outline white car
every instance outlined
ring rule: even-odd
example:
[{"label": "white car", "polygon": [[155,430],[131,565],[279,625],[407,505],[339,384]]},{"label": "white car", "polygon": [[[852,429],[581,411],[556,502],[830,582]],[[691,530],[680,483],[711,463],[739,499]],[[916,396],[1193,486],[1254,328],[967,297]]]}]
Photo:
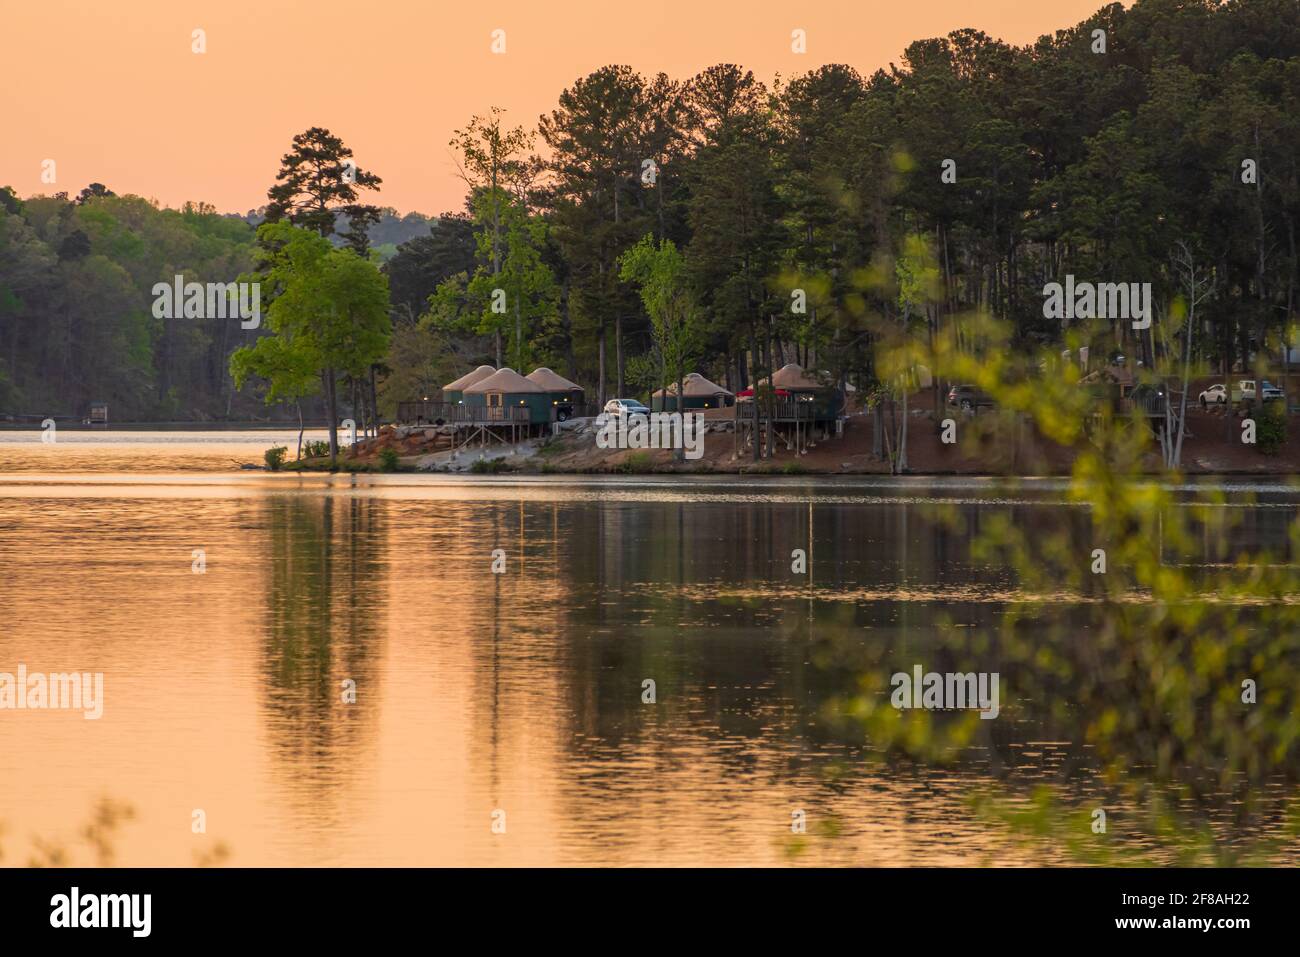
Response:
[{"label": "white car", "polygon": [[637,400],[616,398],[608,401],[603,408],[602,412],[597,418],[596,425],[602,425],[610,419],[615,419],[638,414],[648,416],[652,411]]},{"label": "white car", "polygon": [[1227,387],[1223,384],[1215,384],[1200,393],[1199,400],[1202,408],[1206,408],[1212,405],[1225,405],[1228,400]]}]

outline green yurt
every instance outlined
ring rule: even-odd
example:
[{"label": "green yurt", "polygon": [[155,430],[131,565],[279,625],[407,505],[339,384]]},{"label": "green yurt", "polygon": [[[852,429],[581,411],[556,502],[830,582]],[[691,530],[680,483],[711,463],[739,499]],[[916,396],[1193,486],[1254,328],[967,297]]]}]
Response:
[{"label": "green yurt", "polygon": [[555,410],[557,421],[564,421],[574,415],[584,402],[584,391],[581,386],[559,375],[546,367],[539,367],[525,377],[541,387],[548,393],[551,405]]},{"label": "green yurt", "polygon": [[464,389],[494,374],[496,370],[488,365],[480,365],[480,366],[443,387],[443,401],[454,404],[462,402],[464,398]]},{"label": "green yurt", "polygon": [[[788,392],[794,399],[812,403],[815,411],[813,417],[819,421],[832,421],[841,415],[844,409],[844,394],[832,384],[810,375],[797,364],[790,363],[777,370],[770,378],[776,389]],[[759,387],[767,385],[768,377],[759,380]]]},{"label": "green yurt", "polygon": [[485,407],[484,420],[499,420],[505,423],[520,422],[505,410],[513,408],[526,408],[529,416],[521,423],[534,425],[550,423],[552,417],[551,396],[543,387],[508,368],[503,368],[464,388],[464,404],[473,408]]},{"label": "green yurt", "polygon": [[[735,401],[734,394],[698,373],[688,373],[682,380],[683,400],[680,404],[680,408],[687,411],[714,409],[734,405]],[[677,395],[678,382],[671,382],[666,387],[652,393],[651,407],[653,411],[679,411],[679,406]]]}]

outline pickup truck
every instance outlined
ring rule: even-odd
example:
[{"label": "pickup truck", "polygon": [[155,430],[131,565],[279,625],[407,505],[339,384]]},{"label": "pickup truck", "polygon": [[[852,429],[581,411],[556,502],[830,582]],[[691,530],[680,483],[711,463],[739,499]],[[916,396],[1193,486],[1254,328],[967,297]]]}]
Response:
[{"label": "pickup truck", "polygon": [[1232,387],[1232,400],[1233,404],[1274,401],[1286,399],[1283,391],[1266,380],[1260,381],[1258,390],[1256,380],[1238,380]]}]

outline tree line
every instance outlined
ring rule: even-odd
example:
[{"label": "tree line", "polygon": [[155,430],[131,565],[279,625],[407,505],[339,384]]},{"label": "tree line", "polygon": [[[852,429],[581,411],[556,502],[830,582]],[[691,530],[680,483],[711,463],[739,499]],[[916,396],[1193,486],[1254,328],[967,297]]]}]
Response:
[{"label": "tree line", "polygon": [[[516,124],[498,109],[470,118],[451,140],[467,187],[465,210],[437,217],[427,234],[402,243],[384,260],[389,322],[382,354],[354,376],[371,384],[371,416],[436,388],[473,364],[548,365],[589,387],[593,398],[641,394],[694,369],[739,391],[789,360],[869,392],[893,374],[879,366],[882,343],[899,332],[922,339],[963,336],[962,316],[980,311],[1009,324],[1011,347],[1026,352],[1063,341],[1067,329],[1044,311],[1044,288],[1070,275],[1093,282],[1153,284],[1157,329],[1142,334],[1113,321],[1095,345],[1157,361],[1162,353],[1185,354],[1219,370],[1279,355],[1292,336],[1300,252],[1300,6],[1290,0],[1140,0],[1129,9],[1112,3],[1074,26],[1018,47],[969,29],[909,44],[898,62],[869,75],[836,63],[766,85],[741,65],[719,64],[681,80],[613,64],[576,80],[535,124]],[[204,209],[160,210],[134,197],[18,198],[8,193],[0,226],[0,406],[103,394],[149,415],[183,405],[212,418],[246,409],[225,370],[232,351],[269,332],[162,326],[151,320],[139,291],[177,264],[193,273],[254,270],[262,244],[249,226]],[[302,133],[268,196],[267,220],[320,234],[377,267],[382,259],[368,239],[379,210],[361,197],[383,187],[328,130]],[[1177,313],[1188,270],[1202,282],[1196,341],[1163,339],[1161,320]]]}]

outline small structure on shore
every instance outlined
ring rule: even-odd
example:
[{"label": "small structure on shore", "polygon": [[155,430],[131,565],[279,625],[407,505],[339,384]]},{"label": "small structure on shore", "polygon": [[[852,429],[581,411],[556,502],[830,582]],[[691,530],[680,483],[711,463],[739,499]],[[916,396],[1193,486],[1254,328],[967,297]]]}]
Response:
[{"label": "small structure on shore", "polygon": [[[774,444],[778,438],[789,449],[801,454],[819,439],[841,434],[845,404],[844,393],[838,388],[811,376],[796,364],[790,363],[756,383],[756,389],[747,389],[737,396],[735,421],[736,456],[756,441],[763,445]],[[764,398],[769,389],[774,391],[770,403]],[[759,399],[755,403],[755,390]]]},{"label": "small structure on shore", "polygon": [[85,420],[85,424],[95,428],[108,428],[108,406],[106,402],[102,401],[91,401],[89,405],[87,418]]},{"label": "small structure on shore", "polygon": [[709,380],[701,374],[693,372],[686,375],[682,383],[682,399],[679,404],[677,393],[679,383],[673,382],[652,393],[651,407],[653,411],[670,411],[701,410],[721,408],[733,405],[737,397],[726,389]]},{"label": "small structure on shore", "polygon": [[513,445],[519,440],[528,438],[557,420],[557,408],[552,405],[552,397],[542,386],[508,368],[495,370],[488,366],[480,366],[472,372],[449,384],[438,399],[423,399],[398,402],[396,422],[405,427],[431,427],[434,431],[425,435],[444,436],[453,453],[475,442],[485,446],[492,442]]},{"label": "small structure on shore", "polygon": [[[815,402],[817,407],[815,418],[832,420],[843,411],[843,393],[836,387],[811,376],[797,364],[789,363],[776,371],[770,378],[771,383],[776,389],[787,391],[795,400]],[[758,382],[760,388],[768,384],[769,379],[766,377]]]},{"label": "small structure on shore", "polygon": [[574,415],[584,404],[585,392],[581,386],[559,375],[546,367],[539,367],[524,377],[539,386],[548,394],[557,421],[565,421]]},{"label": "small structure on shore", "polygon": [[549,424],[552,417],[551,396],[542,386],[509,368],[502,368],[464,388],[464,403],[476,409],[482,407],[485,411],[484,418],[490,421],[514,422],[523,425]]},{"label": "small structure on shore", "polygon": [[458,403],[463,401],[463,393],[466,388],[494,374],[496,370],[490,365],[481,365],[443,387],[442,392],[442,401],[449,403]]}]

